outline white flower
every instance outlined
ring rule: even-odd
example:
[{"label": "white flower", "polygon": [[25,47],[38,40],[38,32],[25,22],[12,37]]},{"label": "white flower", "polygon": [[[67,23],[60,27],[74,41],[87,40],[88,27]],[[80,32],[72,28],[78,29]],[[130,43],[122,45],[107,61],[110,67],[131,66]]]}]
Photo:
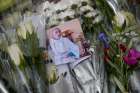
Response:
[{"label": "white flower", "polygon": [[129,36],[131,34],[127,32],[127,33],[124,34],[127,36]]},{"label": "white flower", "polygon": [[71,5],[75,4],[78,5],[81,3],[81,0],[66,0],[70,2],[68,3]]},{"label": "white flower", "polygon": [[57,77],[54,77],[54,74],[56,74],[56,66],[54,64],[50,63],[48,63],[47,66],[47,77],[49,81],[51,81],[55,78]]},{"label": "white flower", "polygon": [[26,39],[26,35],[27,31],[23,23],[21,23],[17,29],[17,32],[18,36],[19,36],[24,39]]},{"label": "white flower", "polygon": [[117,14],[114,18],[114,23],[115,21],[116,26],[121,27],[124,23],[126,18],[122,12],[117,12]]},{"label": "white flower", "polygon": [[44,16],[50,17],[53,13],[54,11],[55,13],[55,6],[54,5],[56,4],[52,3],[49,3],[49,1],[47,1],[45,2],[39,6],[37,11],[41,14],[42,14],[42,13],[46,15]]},{"label": "white flower", "polygon": [[54,7],[55,11],[59,10],[63,10],[69,7],[70,6],[70,2],[69,4],[68,0],[64,1],[62,0],[56,4],[54,4],[53,9]]},{"label": "white flower", "polygon": [[28,21],[24,24],[26,29],[29,33],[30,34],[32,34],[33,30],[33,26],[31,21]]},{"label": "white flower", "polygon": [[19,46],[17,44],[13,44],[8,47],[8,52],[11,58],[15,65],[18,65],[16,66],[20,65],[20,61],[22,57],[23,59],[23,54],[19,48]]},{"label": "white flower", "polygon": [[139,35],[135,32],[133,31],[129,33],[131,34],[129,35],[134,36],[132,37]]},{"label": "white flower", "polygon": [[51,3],[48,2],[50,1],[46,1],[41,5],[43,9],[43,10],[49,8],[51,4]]},{"label": "white flower", "polygon": [[26,35],[28,31],[30,35],[31,33],[32,35],[33,30],[33,26],[31,20],[21,23],[20,24],[18,28],[17,27],[17,32],[18,36],[19,36],[24,39],[26,39]]},{"label": "white flower", "polygon": [[90,12],[86,14],[85,17],[93,17],[97,14],[94,12]]},{"label": "white flower", "polygon": [[72,18],[74,17],[75,12],[71,10],[67,10],[63,12],[62,12],[58,15],[60,19],[63,19],[68,16]]},{"label": "white flower", "polygon": [[126,38],[125,38],[121,41],[124,43],[126,43]]},{"label": "white flower", "polygon": [[54,25],[58,25],[59,23],[59,21],[57,20],[53,20],[49,22],[48,25],[50,27]]},{"label": "white flower", "polygon": [[80,12],[91,11],[93,11],[93,8],[91,6],[87,5],[85,6],[80,7]]},{"label": "white flower", "polygon": [[115,17],[114,15],[114,23],[119,27],[120,27],[124,24],[125,20],[126,22],[127,27],[129,25],[135,24],[136,22],[134,15],[132,13],[124,11],[118,11],[116,15]]},{"label": "white flower", "polygon": [[52,15],[54,16],[50,17],[50,19],[48,23],[49,28],[50,26],[59,24],[58,16],[56,15]]},{"label": "white flower", "polygon": [[98,23],[101,21],[102,21],[103,17],[100,15],[99,15],[93,20],[93,24]]},{"label": "white flower", "polygon": [[54,3],[49,3],[51,2],[48,1],[44,2],[40,7],[42,8],[37,10],[40,11],[42,9],[44,10],[42,11],[47,10],[54,10],[54,8],[52,8],[54,5]]}]

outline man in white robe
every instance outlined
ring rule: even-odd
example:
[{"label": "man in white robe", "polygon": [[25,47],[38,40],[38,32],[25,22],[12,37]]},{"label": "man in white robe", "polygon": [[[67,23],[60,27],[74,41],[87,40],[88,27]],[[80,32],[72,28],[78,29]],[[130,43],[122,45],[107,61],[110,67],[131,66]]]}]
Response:
[{"label": "man in white robe", "polygon": [[67,63],[72,62],[79,58],[80,56],[79,46],[75,44],[67,38],[65,38],[61,36],[61,32],[59,28],[56,28],[52,30],[52,38],[50,38],[50,44],[52,51],[52,52],[54,56],[54,61],[56,65],[64,64]]}]

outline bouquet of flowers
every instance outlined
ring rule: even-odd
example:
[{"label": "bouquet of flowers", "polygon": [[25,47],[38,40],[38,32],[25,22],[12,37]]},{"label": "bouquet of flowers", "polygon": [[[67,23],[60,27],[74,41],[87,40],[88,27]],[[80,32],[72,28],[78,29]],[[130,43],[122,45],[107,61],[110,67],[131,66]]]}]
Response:
[{"label": "bouquet of flowers", "polygon": [[[46,69],[44,60],[46,60],[47,59],[43,59],[42,54],[44,50],[45,49],[40,48],[39,43],[39,41],[36,33],[31,21],[27,21],[27,22],[20,24],[17,28],[15,34],[16,41],[14,42],[13,43],[13,38],[8,35],[9,33],[4,32],[6,31],[1,31],[3,37],[1,40],[0,45],[3,45],[3,47],[0,47],[0,53],[2,52],[4,53],[0,55],[1,62],[0,66],[2,71],[7,66],[2,64],[6,64],[5,61],[6,58],[7,61],[8,69],[10,69],[10,73],[7,78],[12,81],[9,82],[11,82],[15,85],[13,87],[15,88],[17,92],[23,93],[28,92],[26,93],[31,93],[35,91],[36,91],[39,93],[44,93],[45,91],[47,92],[46,88],[47,84],[46,85],[47,81]],[[4,56],[5,56],[5,59],[3,59],[1,57]],[[5,73],[3,73],[4,75],[5,77]],[[12,79],[12,80],[10,79],[11,77]]]},{"label": "bouquet of flowers", "polygon": [[[114,1],[115,2],[100,0],[96,0],[96,4],[98,8],[103,16],[105,20],[99,23],[98,28],[98,32],[93,33],[97,35],[98,35],[98,39],[97,42],[99,40],[103,46],[103,53],[99,53],[103,55],[104,60],[108,75],[110,81],[117,86],[118,89],[123,93],[128,93],[130,85],[129,84],[129,80],[130,76],[135,69],[139,67],[139,60],[140,54],[138,42],[139,42],[139,32],[138,34],[139,26],[139,22],[138,24],[134,16],[134,15],[127,10],[123,11],[117,8],[118,7],[120,6]],[[104,11],[103,9],[104,7]]]}]

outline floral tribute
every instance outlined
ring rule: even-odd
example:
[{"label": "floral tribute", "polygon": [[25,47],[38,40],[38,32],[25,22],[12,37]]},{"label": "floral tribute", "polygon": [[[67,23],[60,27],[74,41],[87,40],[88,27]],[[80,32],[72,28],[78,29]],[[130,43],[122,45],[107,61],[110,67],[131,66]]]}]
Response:
[{"label": "floral tribute", "polygon": [[[96,0],[97,9],[99,9],[104,19],[103,21],[99,22],[97,26],[95,28],[98,26],[97,30],[93,33],[96,34],[98,36],[98,40],[101,45],[102,45],[103,51],[103,56],[105,64],[109,79],[113,84],[117,85],[117,87],[121,92],[122,93],[126,93],[130,92],[129,86],[130,88],[129,81],[130,77],[135,69],[139,67],[140,56],[139,45],[138,46],[139,39],[140,41],[138,30],[139,32],[139,24],[133,14],[131,12],[130,13],[128,8],[124,3],[124,8],[119,7],[122,6],[123,3],[119,5],[119,2],[114,0],[107,1],[101,0]],[[103,8],[106,7],[105,9]]]},{"label": "floral tribute", "polygon": [[[46,18],[47,22],[46,23],[46,29],[51,28],[49,27],[55,26],[64,22],[75,18],[79,18],[85,35],[90,40],[91,46],[101,47],[100,55],[102,55],[107,72],[109,80],[115,85],[117,85],[117,88],[123,93],[129,93],[129,78],[135,69],[139,67],[140,55],[140,50],[139,46],[140,42],[140,38],[139,24],[136,17],[130,12],[129,13],[129,8],[125,0],[86,0],[66,0],[65,4],[62,0],[61,0],[57,3],[50,2],[46,1],[39,6],[37,11],[42,14],[41,18],[42,17]],[[53,84],[57,80],[55,68],[52,75],[47,79],[47,76],[43,72],[45,68],[39,62],[45,61],[41,57],[43,48],[42,50],[39,46],[39,41],[36,34],[31,22],[17,26],[16,22],[20,20],[21,14],[15,12],[12,17],[8,17],[1,23],[5,24],[5,30],[16,27],[15,34],[8,32],[0,30],[0,56],[4,50],[4,54],[9,56],[0,57],[0,61],[3,62],[8,61],[11,67],[13,68],[12,73],[14,73],[15,69],[18,69],[19,75],[27,79],[21,80],[29,92],[30,93],[30,89],[34,89],[38,88],[38,90],[43,90],[37,86],[41,86],[38,80],[44,80],[45,82]],[[26,69],[31,70],[32,74],[36,76],[41,76],[38,78],[31,79],[27,72]],[[63,36],[70,34],[69,32],[65,32]],[[9,38],[10,35],[14,35],[14,38]],[[3,10],[0,5],[0,13]],[[9,2],[12,0],[7,0],[5,1]],[[5,7],[1,2],[1,6]],[[29,87],[30,84],[33,88]],[[0,67],[4,66],[0,64]]]}]

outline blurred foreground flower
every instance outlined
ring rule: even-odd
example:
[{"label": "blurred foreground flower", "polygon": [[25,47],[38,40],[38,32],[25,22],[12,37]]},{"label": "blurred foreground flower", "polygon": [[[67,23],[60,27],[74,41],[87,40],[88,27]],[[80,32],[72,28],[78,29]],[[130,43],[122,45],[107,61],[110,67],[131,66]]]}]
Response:
[{"label": "blurred foreground flower", "polygon": [[48,63],[47,66],[47,80],[49,84],[51,84],[55,83],[58,79],[60,77],[57,76],[57,72],[56,65],[55,65],[52,63]]},{"label": "blurred foreground flower", "polygon": [[140,59],[140,52],[138,52],[138,51],[134,49],[130,49],[128,55],[124,56],[123,59],[124,60],[126,64],[131,65],[129,66],[136,65],[137,64],[139,59]]},{"label": "blurred foreground flower", "polygon": [[132,13],[125,11],[118,11],[116,15],[114,16],[114,20],[113,21],[116,26],[121,27],[122,27],[126,20],[126,24],[128,27],[128,25],[136,23],[134,15]]},{"label": "blurred foreground flower", "polygon": [[18,28],[17,27],[17,32],[18,36],[23,37],[21,38],[26,39],[27,32],[30,34],[32,34],[33,30],[33,26],[31,21],[30,21],[20,24]]},{"label": "blurred foreground flower", "polygon": [[19,48],[20,47],[16,44],[13,44],[8,47],[8,52],[15,65],[18,66],[20,65],[20,61],[22,57],[23,59],[23,54]]}]

